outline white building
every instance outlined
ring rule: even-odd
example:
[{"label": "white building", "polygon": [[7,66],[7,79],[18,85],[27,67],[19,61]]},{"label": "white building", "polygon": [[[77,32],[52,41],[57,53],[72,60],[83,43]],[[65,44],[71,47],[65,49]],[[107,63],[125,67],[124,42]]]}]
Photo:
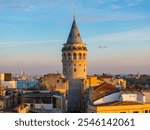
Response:
[{"label": "white building", "polygon": [[136,102],[145,103],[145,96],[142,92],[136,91],[123,90],[119,91],[115,91],[107,94],[104,95],[106,96],[102,96],[94,101],[93,100],[93,105],[97,105],[102,104],[113,102],[119,102],[117,101],[122,102],[128,101],[132,102]]}]

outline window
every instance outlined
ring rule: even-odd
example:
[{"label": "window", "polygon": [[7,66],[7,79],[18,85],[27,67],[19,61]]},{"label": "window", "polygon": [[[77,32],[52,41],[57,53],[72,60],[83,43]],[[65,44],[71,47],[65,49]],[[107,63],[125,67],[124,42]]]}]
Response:
[{"label": "window", "polygon": [[79,59],[82,59],[82,55],[83,54],[79,53]]},{"label": "window", "polygon": [[59,83],[59,80],[57,80],[57,83]]},{"label": "window", "polygon": [[86,59],[85,52],[83,55],[83,59]]},{"label": "window", "polygon": [[64,52],[64,60],[66,60],[66,54]]},{"label": "window", "polygon": [[76,68],[74,68],[74,72],[76,72]]},{"label": "window", "polygon": [[85,73],[85,69],[84,67],[84,71]]},{"label": "window", "polygon": [[71,55],[72,54],[68,53],[68,60],[71,60]]},{"label": "window", "polygon": [[76,66],[76,64],[73,65]]},{"label": "window", "polygon": [[149,112],[150,114],[150,109]]},{"label": "window", "polygon": [[145,113],[148,113],[148,110],[145,110]]},{"label": "window", "polygon": [[73,52],[73,59],[76,60],[76,56],[77,57],[75,52],[74,54]]}]

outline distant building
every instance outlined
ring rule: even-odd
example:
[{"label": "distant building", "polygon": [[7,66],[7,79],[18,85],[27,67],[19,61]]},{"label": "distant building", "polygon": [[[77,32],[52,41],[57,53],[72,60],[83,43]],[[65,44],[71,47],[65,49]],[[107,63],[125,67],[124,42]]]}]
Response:
[{"label": "distant building", "polygon": [[59,91],[61,93],[66,97],[68,92],[68,79],[64,78],[62,75],[57,73],[58,74],[51,73],[46,75],[45,75],[39,79],[39,82],[40,86],[44,86],[45,87],[49,90]]},{"label": "distant building", "polygon": [[121,78],[122,77],[111,77],[113,76],[106,74],[102,74],[104,75],[98,76],[98,80],[99,79],[108,83],[116,86],[117,87],[127,88],[126,87],[126,80]]},{"label": "distant building", "polygon": [[150,112],[150,104],[147,104],[146,101],[145,95],[140,91],[134,90],[120,89],[116,87],[113,85],[106,83],[104,83],[96,87],[94,87],[90,89],[89,90],[88,98],[86,100],[87,104],[84,106],[87,107],[87,111],[86,112],[105,113],[137,113]]},{"label": "distant building", "polygon": [[0,73],[0,84],[6,86],[8,88],[17,88],[17,81],[13,81],[12,78],[12,74],[10,73]]},{"label": "distant building", "polygon": [[18,105],[21,101],[20,99],[19,101],[19,94],[17,89],[7,88],[1,85],[0,86],[0,111],[3,112],[7,112],[8,110],[13,108],[13,107]]},{"label": "distant building", "polygon": [[12,79],[12,74],[10,73],[0,73],[0,80],[3,81],[11,81]]},{"label": "distant building", "polygon": [[27,104],[31,105],[30,106],[30,112],[45,112],[43,113],[50,112],[57,112],[57,111],[61,112],[65,112],[67,111],[66,106],[67,108],[66,98],[61,94],[59,92],[47,90],[43,91],[37,90],[33,90],[35,91],[23,91],[22,96],[22,103]]},{"label": "distant building", "polygon": [[106,81],[104,81],[100,79],[96,76],[87,76],[87,78],[82,80],[84,81],[83,82],[84,90],[88,89],[90,87],[95,87],[105,82]]},{"label": "distant building", "polygon": [[86,44],[83,43],[77,26],[75,18],[74,17],[72,25],[67,41],[63,46],[62,51],[62,57],[63,73],[66,79],[67,78],[69,80],[69,84],[68,99],[68,108],[69,112],[80,112],[81,110],[81,89],[82,84],[81,79],[86,79],[87,77],[87,51]]},{"label": "distant building", "polygon": [[150,88],[145,88],[144,86],[140,86],[135,84],[131,84],[133,85],[127,86],[128,91],[129,90],[136,91],[134,90],[142,92],[145,96],[145,103],[150,103]]}]

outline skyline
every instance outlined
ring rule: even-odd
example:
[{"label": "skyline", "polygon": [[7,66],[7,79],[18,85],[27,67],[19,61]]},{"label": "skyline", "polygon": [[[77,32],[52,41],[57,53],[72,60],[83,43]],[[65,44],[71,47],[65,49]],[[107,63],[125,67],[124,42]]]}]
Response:
[{"label": "skyline", "polygon": [[[121,2],[121,0],[85,0],[76,1],[72,0],[24,0],[20,1],[16,0],[11,1],[7,0],[0,0],[0,49],[1,47],[0,56],[0,72],[7,72],[18,73],[23,69],[28,74],[37,73],[43,74],[51,72],[62,72],[61,53],[61,49],[63,45],[67,40],[73,19],[73,9],[75,9],[76,22],[80,32],[82,40],[87,45],[88,51],[88,74],[101,73],[111,73],[115,74],[122,73],[136,73],[138,72],[146,74],[150,74],[150,33],[150,10],[148,6],[150,3],[148,0],[125,0]],[[108,48],[98,48],[101,46],[108,46]]]}]

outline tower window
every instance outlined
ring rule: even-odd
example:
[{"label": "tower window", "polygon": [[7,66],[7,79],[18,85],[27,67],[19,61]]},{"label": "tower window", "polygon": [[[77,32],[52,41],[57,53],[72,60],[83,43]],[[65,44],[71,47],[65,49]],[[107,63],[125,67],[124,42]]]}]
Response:
[{"label": "tower window", "polygon": [[74,54],[73,52],[73,59],[76,60],[76,56],[77,57],[75,52]]},{"label": "tower window", "polygon": [[79,53],[79,59],[82,59],[82,55],[83,54]]},{"label": "tower window", "polygon": [[64,52],[64,56],[63,57],[65,61],[66,59],[66,54]]},{"label": "tower window", "polygon": [[68,53],[68,60],[71,60],[71,55],[72,54]]},{"label": "tower window", "polygon": [[59,80],[57,80],[57,83],[59,83]]},{"label": "tower window", "polygon": [[74,72],[76,72],[76,68],[74,68]]},{"label": "tower window", "polygon": [[83,59],[86,59],[85,52],[83,55]]}]

